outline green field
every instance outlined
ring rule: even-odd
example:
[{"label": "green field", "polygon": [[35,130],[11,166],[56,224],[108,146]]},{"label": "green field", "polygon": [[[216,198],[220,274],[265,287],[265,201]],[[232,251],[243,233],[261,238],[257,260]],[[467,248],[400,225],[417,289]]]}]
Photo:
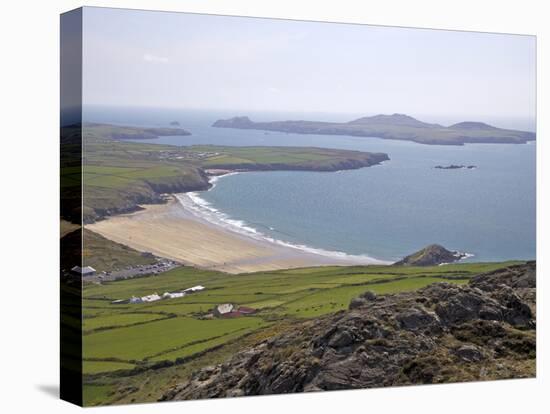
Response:
[{"label": "green field", "polygon": [[83,371],[88,374],[92,374],[109,371],[124,370],[132,369],[136,366],[130,363],[113,361],[105,361],[83,360]]},{"label": "green field", "polygon": [[94,385],[90,384],[85,387],[85,391],[83,400],[84,406],[88,406],[101,405],[105,403],[112,395],[114,393],[112,389],[109,385]]},{"label": "green field", "polygon": [[[133,364],[164,360],[174,362],[177,358],[188,357],[273,324],[317,316],[347,308],[351,299],[368,290],[381,294],[414,290],[435,282],[465,283],[472,275],[502,267],[510,263],[460,264],[420,268],[384,266],[325,267],[234,275],[183,267],[155,276],[89,285],[84,288],[84,359],[98,361],[115,361]],[[113,300],[187,288],[198,284],[204,285],[207,290],[180,298],[140,304],[112,305]],[[258,309],[257,315],[230,319],[203,319],[216,304],[229,303],[248,306]],[[109,372],[121,369],[117,364],[105,364],[102,368],[95,364],[88,373]]]},{"label": "green field", "polygon": [[84,332],[91,332],[99,330],[105,330],[110,328],[114,328],[122,326],[135,325],[156,320],[168,318],[167,316],[159,313],[138,313],[134,312],[128,313],[117,313],[115,314],[107,312],[103,312],[103,314],[91,314],[84,318],[83,325]]},{"label": "green field", "polygon": [[333,149],[306,147],[228,147],[208,145],[200,146],[189,147],[190,150],[207,153],[218,153],[203,160],[201,166],[208,168],[251,168],[261,170],[277,169],[333,170],[333,165],[349,160],[360,161],[368,160],[368,153]]},{"label": "green field", "polygon": [[[138,361],[146,362],[152,358],[156,358],[161,355],[183,349],[189,346],[204,342],[233,333],[240,330],[253,327],[258,329],[266,324],[261,318],[247,317],[232,319],[199,320],[189,317],[177,317],[139,325],[117,328],[89,334],[84,336],[84,358],[97,360],[113,358],[117,360],[129,362]],[[201,351],[205,347],[197,347],[197,351]]]}]

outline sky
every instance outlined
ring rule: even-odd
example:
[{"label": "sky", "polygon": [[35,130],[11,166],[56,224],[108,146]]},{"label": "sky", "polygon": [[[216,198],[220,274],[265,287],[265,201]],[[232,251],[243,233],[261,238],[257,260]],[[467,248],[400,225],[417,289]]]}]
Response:
[{"label": "sky", "polygon": [[84,104],[199,109],[221,109],[244,113],[251,111],[315,112],[376,114],[381,113],[402,113],[417,115],[486,118],[510,117],[534,119],[536,99],[536,39],[532,36],[496,34],[266,19],[96,8],[84,8],[83,75]]}]

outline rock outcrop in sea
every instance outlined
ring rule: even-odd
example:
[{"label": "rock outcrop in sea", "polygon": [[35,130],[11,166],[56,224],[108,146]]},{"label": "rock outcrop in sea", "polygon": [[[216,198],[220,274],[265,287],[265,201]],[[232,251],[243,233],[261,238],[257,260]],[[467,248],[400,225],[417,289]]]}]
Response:
[{"label": "rock outcrop in sea", "polygon": [[438,244],[432,244],[410,255],[395,263],[393,265],[404,266],[432,266],[447,263],[453,263],[467,256],[466,254],[456,251],[451,251]]}]

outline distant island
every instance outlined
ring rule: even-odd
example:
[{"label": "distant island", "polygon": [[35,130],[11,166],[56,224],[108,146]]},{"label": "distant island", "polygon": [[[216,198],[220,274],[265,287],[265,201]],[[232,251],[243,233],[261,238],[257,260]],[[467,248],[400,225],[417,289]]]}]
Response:
[{"label": "distant island", "polygon": [[438,169],[474,169],[478,167],[474,165],[465,165],[459,164],[461,165],[454,164],[450,164],[452,165],[438,165],[433,168]]},{"label": "distant island", "polygon": [[171,126],[175,127],[179,127],[180,125],[179,121],[172,121],[168,124]]},{"label": "distant island", "polygon": [[221,128],[249,129],[304,134],[341,135],[363,137],[375,137],[385,139],[411,141],[422,144],[435,145],[463,145],[467,143],[484,143],[523,144],[536,139],[536,133],[530,132],[498,128],[481,122],[460,122],[447,127],[437,124],[426,123],[404,114],[394,114],[392,115],[379,115],[368,117],[364,117],[344,123],[296,120],[261,122],[254,122],[245,116],[235,117],[224,120],[218,120],[211,126]]}]

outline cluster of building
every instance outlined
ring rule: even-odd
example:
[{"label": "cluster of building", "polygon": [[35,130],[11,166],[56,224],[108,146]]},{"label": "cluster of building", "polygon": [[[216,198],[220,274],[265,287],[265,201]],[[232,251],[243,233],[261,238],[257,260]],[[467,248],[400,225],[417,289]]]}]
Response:
[{"label": "cluster of building", "polygon": [[213,157],[219,156],[221,154],[218,152],[203,152],[189,151],[173,150],[171,151],[160,151],[157,155],[158,159],[167,160],[183,160],[181,159],[190,160],[202,160]]},{"label": "cluster of building", "polygon": [[220,304],[215,307],[213,311],[213,315],[217,317],[226,318],[231,318],[249,315],[256,313],[257,310],[249,307],[243,306],[237,307],[229,302],[224,304]]},{"label": "cluster of building", "polygon": [[[86,266],[82,267],[78,266],[71,267],[71,273],[73,276],[77,276],[91,282],[99,282],[125,279],[153,274],[153,275],[160,274],[180,265],[175,261],[163,258],[156,258],[156,262],[152,263],[132,266],[128,266],[122,269],[107,271],[103,271],[99,272],[91,266]],[[150,252],[144,252],[140,255],[144,257],[152,259],[156,257]]]},{"label": "cluster of building", "polygon": [[180,298],[193,293],[199,292],[205,289],[205,287],[201,285],[199,285],[180,291],[170,292],[166,292],[161,296],[157,293],[152,294],[140,297],[133,296],[129,299],[122,299],[113,301],[112,304],[133,304],[148,303],[166,299]]}]

